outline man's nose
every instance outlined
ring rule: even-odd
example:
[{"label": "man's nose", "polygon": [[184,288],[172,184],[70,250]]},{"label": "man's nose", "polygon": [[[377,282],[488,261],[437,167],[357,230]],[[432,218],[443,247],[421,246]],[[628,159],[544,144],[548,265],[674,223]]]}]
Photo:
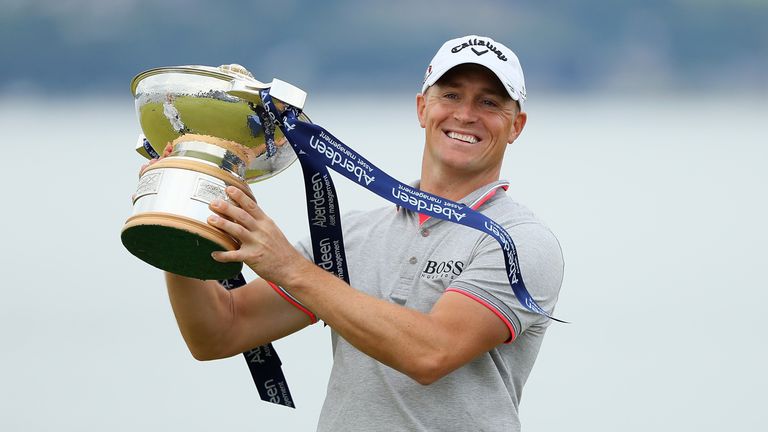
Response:
[{"label": "man's nose", "polygon": [[454,118],[458,121],[465,123],[471,123],[477,120],[477,115],[476,108],[472,102],[464,100],[466,101],[462,101],[455,106],[454,114]]}]

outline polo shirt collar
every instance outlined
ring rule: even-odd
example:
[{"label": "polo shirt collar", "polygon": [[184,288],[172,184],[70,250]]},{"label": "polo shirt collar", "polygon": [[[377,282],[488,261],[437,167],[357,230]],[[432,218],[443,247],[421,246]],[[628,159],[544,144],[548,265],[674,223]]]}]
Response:
[{"label": "polo shirt collar", "polygon": [[[499,189],[508,190],[510,183],[506,180],[498,180],[487,185],[481,187],[472,192],[457,202],[465,205],[477,211],[481,206],[492,198]],[[421,225],[428,222],[436,223],[442,220],[427,217],[426,219],[420,221]],[[420,187],[420,179],[410,183],[410,186],[419,189]],[[400,211],[400,206],[397,204],[397,210]]]}]

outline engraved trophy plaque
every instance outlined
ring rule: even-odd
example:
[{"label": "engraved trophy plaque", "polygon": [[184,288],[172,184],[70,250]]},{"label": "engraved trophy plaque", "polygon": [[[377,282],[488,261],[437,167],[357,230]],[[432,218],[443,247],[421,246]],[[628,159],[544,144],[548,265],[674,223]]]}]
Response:
[{"label": "engraved trophy plaque", "polygon": [[[210,202],[217,198],[226,200],[225,188],[233,185],[252,197],[248,184],[265,180],[281,172],[296,160],[296,155],[278,127],[274,131],[274,143],[265,139],[264,128],[274,128],[261,103],[259,91],[268,88],[277,104],[284,102],[302,109],[306,94],[298,88],[279,80],[262,84],[240,65],[225,65],[217,68],[205,66],[182,66],[151,69],[141,73],[133,79],[131,87],[142,132],[136,150],[146,158],[162,157],[142,172],[133,201],[133,213],[127,220],[121,232],[122,243],[133,255],[162,270],[199,279],[227,279],[241,271],[243,263],[219,263],[209,255],[216,250],[233,250],[239,247],[237,240],[207,223]],[[309,121],[302,113],[302,120]]]}]

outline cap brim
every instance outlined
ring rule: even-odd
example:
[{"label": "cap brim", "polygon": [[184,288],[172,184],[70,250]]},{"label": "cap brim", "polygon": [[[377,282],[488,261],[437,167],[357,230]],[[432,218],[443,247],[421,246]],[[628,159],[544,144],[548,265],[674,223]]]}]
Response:
[{"label": "cap brim", "polygon": [[423,93],[431,86],[435,84],[442,76],[450,70],[458,66],[466,64],[475,64],[486,68],[495,75],[510,97],[518,103],[522,110],[523,101],[518,94],[510,90],[508,86],[504,84],[505,78],[491,68],[484,64],[477,62],[467,61],[456,64],[442,70],[433,70],[424,82],[421,91]]}]

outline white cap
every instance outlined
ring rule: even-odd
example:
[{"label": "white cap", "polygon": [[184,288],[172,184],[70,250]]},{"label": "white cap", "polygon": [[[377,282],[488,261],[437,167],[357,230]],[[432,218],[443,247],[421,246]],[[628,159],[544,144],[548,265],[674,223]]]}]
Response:
[{"label": "white cap", "polygon": [[505,46],[488,37],[471,35],[454,39],[444,43],[430,62],[425,75],[422,89],[422,93],[448,71],[456,66],[469,63],[481,65],[487,68],[497,76],[513,100],[517,101],[522,109],[523,103],[526,98],[526,92],[523,72],[519,61],[515,53]]}]

